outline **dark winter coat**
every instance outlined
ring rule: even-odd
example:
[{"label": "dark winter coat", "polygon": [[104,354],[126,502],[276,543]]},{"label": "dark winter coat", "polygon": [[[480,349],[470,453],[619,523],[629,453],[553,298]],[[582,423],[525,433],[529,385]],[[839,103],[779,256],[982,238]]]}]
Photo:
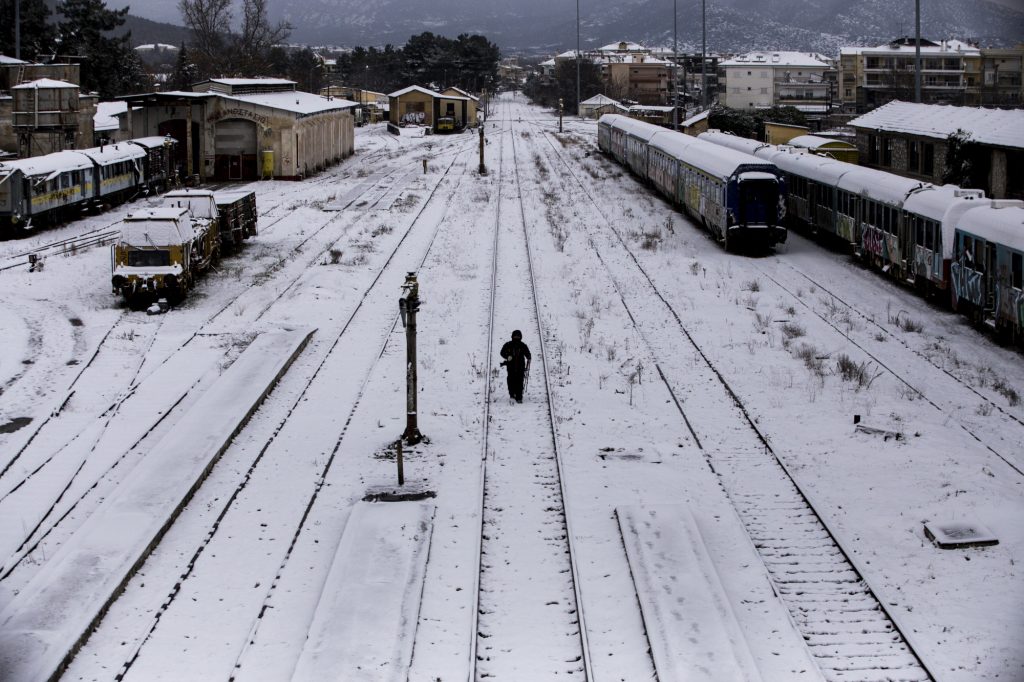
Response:
[{"label": "dark winter coat", "polygon": [[522,372],[525,370],[526,362],[532,359],[530,351],[527,345],[520,340],[513,339],[505,343],[502,347],[500,353],[501,357],[506,360],[509,372]]}]

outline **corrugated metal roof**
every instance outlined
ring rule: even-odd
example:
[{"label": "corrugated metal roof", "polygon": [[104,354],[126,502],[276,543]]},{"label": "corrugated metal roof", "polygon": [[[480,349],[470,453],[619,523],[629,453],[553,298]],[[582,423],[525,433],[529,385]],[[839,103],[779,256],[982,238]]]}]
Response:
[{"label": "corrugated metal roof", "polygon": [[849,125],[863,129],[894,132],[944,139],[960,130],[969,133],[972,141],[996,146],[1024,148],[1024,110],[1005,110],[930,104],[922,104],[893,101],[851,121]]}]

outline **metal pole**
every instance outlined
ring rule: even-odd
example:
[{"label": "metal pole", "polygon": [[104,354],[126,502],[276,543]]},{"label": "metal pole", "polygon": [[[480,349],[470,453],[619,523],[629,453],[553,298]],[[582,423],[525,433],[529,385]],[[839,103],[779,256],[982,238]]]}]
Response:
[{"label": "metal pole", "polygon": [[921,67],[920,44],[921,40],[920,25],[920,0],[915,0],[915,102],[919,104],[922,100],[921,89]]},{"label": "metal pole", "polygon": [[677,0],[673,0],[673,67],[672,71],[673,77],[673,105],[674,109],[673,118],[673,127],[677,132],[679,127],[678,94],[679,81],[678,80],[678,61],[679,63],[678,50],[677,21]]},{"label": "metal pole", "polygon": [[480,175],[486,175],[487,173],[484,157],[485,139],[484,125],[482,123],[479,127],[479,171]]},{"label": "metal pole", "polygon": [[405,432],[403,436],[407,443],[414,444],[422,441],[422,436],[418,428],[417,411],[417,378],[416,355],[416,315],[419,305],[417,278],[415,272],[409,272],[403,285],[404,295],[404,304],[407,347],[407,423]]},{"label": "metal pole", "polygon": [[702,0],[702,61],[701,68],[702,90],[701,95],[702,109],[707,109],[707,90],[706,67],[706,0]]},{"label": "metal pole", "polygon": [[404,485],[404,473],[403,450],[403,443],[402,438],[399,438],[396,443],[397,451],[396,456],[397,462],[398,484],[400,486]]},{"label": "metal pole", "polygon": [[580,113],[581,92],[580,77],[580,63],[581,59],[580,46],[580,19],[579,0],[576,0],[576,17],[577,29],[576,64],[577,70],[576,79],[576,101],[577,117]]},{"label": "metal pole", "polygon": [[15,42],[15,59],[21,59],[20,46],[20,0],[15,0],[14,32]]}]

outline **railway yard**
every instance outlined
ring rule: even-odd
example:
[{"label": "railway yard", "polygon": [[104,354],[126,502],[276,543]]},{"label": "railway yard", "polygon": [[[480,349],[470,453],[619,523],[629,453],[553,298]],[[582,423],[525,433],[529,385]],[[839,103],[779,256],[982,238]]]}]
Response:
[{"label": "railway yard", "polygon": [[[1023,357],[955,315],[797,233],[766,255],[734,255],[597,149],[597,124],[558,117],[506,92],[486,122],[486,176],[478,172],[477,135],[393,137],[380,125],[358,129],[355,156],[303,182],[256,182],[259,233],[206,274],[181,305],[160,316],[130,310],[110,292],[110,250],[121,218],[144,199],[0,246],[0,680],[460,680],[1024,681],[1024,411]],[[407,272],[417,272],[423,305],[418,318],[419,427],[428,439],[404,451],[405,485],[396,485],[394,441],[405,427],[405,337],[397,302]],[[524,403],[510,402],[497,351],[515,328],[533,351],[533,364]],[[999,544],[940,550],[925,531],[949,525],[992,533]]]}]

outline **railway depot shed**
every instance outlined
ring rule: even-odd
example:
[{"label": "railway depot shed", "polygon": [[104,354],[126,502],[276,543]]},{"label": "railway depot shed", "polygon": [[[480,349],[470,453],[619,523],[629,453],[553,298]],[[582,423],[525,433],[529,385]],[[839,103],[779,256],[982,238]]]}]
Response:
[{"label": "railway depot shed", "polygon": [[175,161],[179,174],[201,179],[238,180],[267,178],[299,179],[344,159],[354,152],[354,102],[297,91],[295,82],[281,79],[252,79],[220,78],[197,83],[191,91],[158,92],[124,97],[131,112],[129,124],[131,137],[169,135],[178,141]]},{"label": "railway depot shed", "polygon": [[476,125],[475,105],[470,115],[470,98],[464,95],[444,94],[414,85],[389,94],[389,122],[395,126],[421,125],[430,128],[435,132],[440,131],[439,122],[443,119],[452,119],[454,130],[461,130],[470,125]]}]

